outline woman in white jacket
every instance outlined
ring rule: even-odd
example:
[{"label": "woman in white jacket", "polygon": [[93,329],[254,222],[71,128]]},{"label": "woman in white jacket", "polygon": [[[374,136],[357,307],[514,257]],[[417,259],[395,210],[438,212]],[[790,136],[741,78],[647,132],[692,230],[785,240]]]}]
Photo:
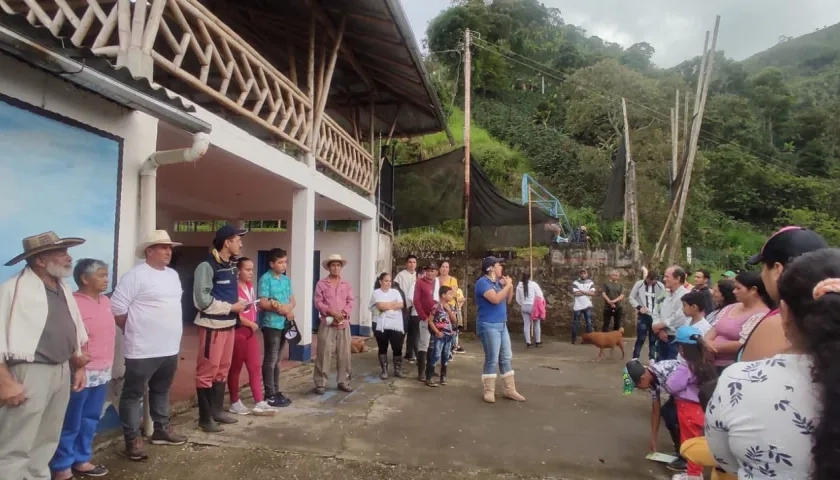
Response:
[{"label": "woman in white jacket", "polygon": [[[537,347],[541,347],[541,321],[532,321],[531,316],[535,298],[539,297],[544,298],[543,293],[538,284],[530,279],[530,272],[524,272],[515,291],[515,298],[517,303],[520,307],[523,319],[524,329],[524,334],[527,348]],[[531,343],[531,326],[532,322],[534,327],[534,344]]]}]

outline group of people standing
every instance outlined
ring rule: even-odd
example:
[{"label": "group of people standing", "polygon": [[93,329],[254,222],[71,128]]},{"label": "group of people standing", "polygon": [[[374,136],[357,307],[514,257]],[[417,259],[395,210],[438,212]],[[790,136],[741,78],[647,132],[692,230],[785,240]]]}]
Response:
[{"label": "group of people standing", "polygon": [[[837,383],[840,319],[837,315],[840,295],[840,250],[830,248],[818,233],[799,227],[787,227],[775,233],[748,263],[761,267],[761,273],[745,271],[711,285],[711,302],[707,304],[700,289],[684,292],[684,270],[675,265],[666,270],[663,295],[654,299],[652,327],[656,337],[653,359],[645,366],[635,358],[626,365],[625,377],[629,385],[650,390],[652,398],[650,450],[655,451],[660,416],[671,436],[678,458],[668,466],[676,472],[674,480],[702,480],[704,466],[715,468],[713,478],[796,478],[837,479],[840,467],[836,459],[837,423],[833,408],[840,398]],[[682,307],[663,316],[661,310],[678,296]],[[650,276],[643,281],[646,291],[654,290]],[[669,399],[662,404],[662,393],[669,393]],[[665,341],[677,348],[661,346]]]}]

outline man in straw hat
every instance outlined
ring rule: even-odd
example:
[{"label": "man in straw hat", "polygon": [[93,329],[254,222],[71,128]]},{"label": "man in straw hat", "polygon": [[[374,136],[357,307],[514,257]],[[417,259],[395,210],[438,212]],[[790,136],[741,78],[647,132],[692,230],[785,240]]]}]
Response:
[{"label": "man in straw hat", "polygon": [[117,324],[123,331],[123,351],[125,359],[124,383],[119,403],[119,414],[122,422],[125,444],[124,457],[134,461],[145,461],[148,457],[141,431],[144,395],[147,387],[150,414],[155,426],[151,441],[155,445],[183,445],[187,438],[172,431],[169,420],[169,393],[177,370],[182,332],[182,288],[178,274],[168,266],[172,258],[172,250],[181,244],[172,241],[166,230],[156,230],[147,235],[136,249],[136,257],[145,259],[126,273],[119,281],[111,299],[112,308]]},{"label": "man in straw hat", "polygon": [[249,231],[225,225],[216,231],[211,254],[195,268],[193,296],[195,306],[199,310],[195,320],[199,336],[199,354],[197,359],[196,378],[199,412],[199,427],[207,433],[217,433],[223,431],[220,425],[237,423],[236,419],[223,408],[227,378],[231,364],[235,339],[235,327],[238,322],[239,313],[246,309],[257,307],[239,298],[238,281],[238,272],[236,257],[240,255],[242,247],[242,238]]},{"label": "man in straw hat", "polygon": [[315,393],[324,394],[332,355],[337,356],[337,384],[339,390],[346,392],[354,391],[350,385],[351,339],[349,323],[354,304],[354,296],[351,285],[341,277],[341,272],[347,261],[337,254],[332,254],[322,262],[322,267],[329,272],[328,276],[322,279],[316,284],[314,301],[319,314],[320,321],[314,373]]},{"label": "man in straw hat", "polygon": [[13,480],[50,478],[49,464],[58,444],[71,387],[76,391],[83,389],[86,381],[85,366],[87,359],[81,348],[87,341],[86,330],[71,291],[62,279],[72,275],[72,259],[67,250],[86,241],[80,238],[60,238],[52,231],[23,239],[23,252],[5,264],[11,266],[25,260],[26,265],[21,272],[0,285],[0,473],[1,478]]}]

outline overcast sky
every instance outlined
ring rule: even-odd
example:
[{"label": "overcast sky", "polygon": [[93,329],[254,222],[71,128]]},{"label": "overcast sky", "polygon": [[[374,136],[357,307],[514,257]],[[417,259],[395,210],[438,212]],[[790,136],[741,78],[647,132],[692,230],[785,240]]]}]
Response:
[{"label": "overcast sky", "polygon": [[[815,31],[815,29],[840,22],[840,3],[836,0],[712,0],[700,1],[678,0],[543,0],[544,5],[560,9],[565,22],[585,28],[589,34],[627,46],[645,40],[657,50],[653,61],[663,67],[669,67],[702,53],[705,30],[713,28],[716,13],[722,16],[718,48],[725,50],[728,56],[740,60],[776,44],[781,35],[794,37]],[[422,44],[429,21],[449,5],[451,0],[401,0],[418,41]]]}]

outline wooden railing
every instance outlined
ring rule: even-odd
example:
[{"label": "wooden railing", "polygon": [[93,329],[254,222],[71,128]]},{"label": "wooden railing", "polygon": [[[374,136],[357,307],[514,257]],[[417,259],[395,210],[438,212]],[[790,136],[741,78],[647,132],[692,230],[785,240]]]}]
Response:
[{"label": "wooden railing", "polygon": [[55,36],[68,34],[74,47],[89,47],[97,55],[117,58],[117,65],[131,65],[133,61],[142,63],[144,59],[153,62],[157,76],[163,70],[236,114],[249,119],[304,153],[312,152],[316,160],[350,183],[368,193],[373,191],[373,157],[332,119],[325,115],[319,127],[314,149],[310,148],[314,114],[312,100],[245,41],[196,0],[157,0],[131,2],[127,0],[0,0],[0,9],[8,13],[24,14],[30,23],[47,27]]}]

